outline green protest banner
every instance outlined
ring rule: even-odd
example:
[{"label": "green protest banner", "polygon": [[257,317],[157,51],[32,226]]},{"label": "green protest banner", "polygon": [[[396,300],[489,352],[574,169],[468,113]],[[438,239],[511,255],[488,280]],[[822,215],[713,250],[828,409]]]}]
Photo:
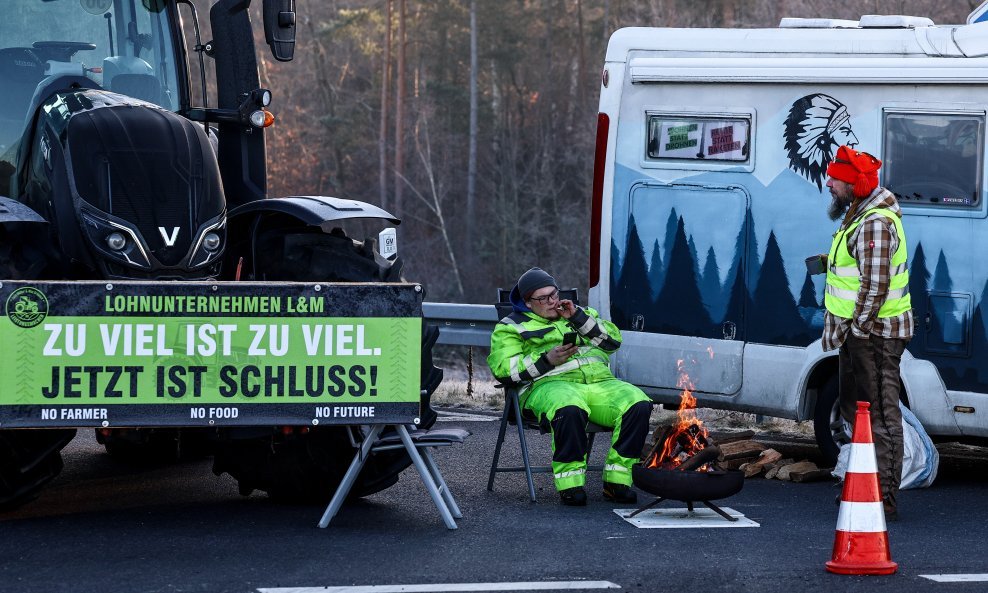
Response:
[{"label": "green protest banner", "polygon": [[421,289],[413,284],[385,284],[122,283],[72,282],[33,283],[3,281],[0,293],[5,315],[0,318],[0,427],[104,426],[172,426],[414,422],[419,412],[421,317]]}]

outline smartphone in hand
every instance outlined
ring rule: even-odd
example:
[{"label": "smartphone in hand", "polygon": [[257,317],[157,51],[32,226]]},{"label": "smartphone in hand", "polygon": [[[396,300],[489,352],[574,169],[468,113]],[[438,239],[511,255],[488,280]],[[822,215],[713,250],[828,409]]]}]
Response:
[{"label": "smartphone in hand", "polygon": [[578,332],[569,332],[563,335],[563,346],[569,346],[577,344]]}]

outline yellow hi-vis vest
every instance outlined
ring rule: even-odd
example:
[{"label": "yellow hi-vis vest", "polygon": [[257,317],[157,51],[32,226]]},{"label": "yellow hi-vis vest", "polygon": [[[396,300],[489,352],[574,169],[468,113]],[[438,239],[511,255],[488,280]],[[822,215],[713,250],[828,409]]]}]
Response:
[{"label": "yellow hi-vis vest", "polygon": [[898,316],[911,309],[907,260],[906,240],[900,217],[890,210],[882,208],[874,208],[866,211],[860,216],[846,229],[836,234],[829,253],[826,281],[825,306],[828,311],[838,317],[850,319],[853,315],[860,286],[858,262],[849,252],[846,240],[868,215],[876,213],[884,216],[891,220],[895,226],[899,243],[897,249],[891,258],[889,292],[885,301],[879,310],[878,317],[885,318]]}]

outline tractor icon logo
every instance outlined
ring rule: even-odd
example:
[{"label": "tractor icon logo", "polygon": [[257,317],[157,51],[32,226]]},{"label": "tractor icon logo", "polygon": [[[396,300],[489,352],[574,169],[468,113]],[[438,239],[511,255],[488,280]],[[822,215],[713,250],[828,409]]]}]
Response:
[{"label": "tractor icon logo", "polygon": [[46,317],[48,313],[48,302],[43,292],[31,287],[22,287],[12,292],[6,302],[6,313],[10,320],[16,325],[23,328],[31,328],[40,324]]}]

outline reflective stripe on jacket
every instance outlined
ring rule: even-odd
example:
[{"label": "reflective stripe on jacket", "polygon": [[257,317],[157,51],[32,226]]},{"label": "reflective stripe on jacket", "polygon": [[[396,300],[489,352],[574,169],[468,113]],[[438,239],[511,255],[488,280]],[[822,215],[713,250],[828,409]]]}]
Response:
[{"label": "reflective stripe on jacket", "polygon": [[885,318],[898,316],[911,309],[911,301],[909,293],[909,278],[907,266],[907,253],[905,233],[899,216],[892,211],[884,208],[874,208],[866,211],[846,228],[841,230],[835,235],[828,257],[828,265],[826,281],[825,306],[828,311],[838,317],[849,319],[853,316],[861,283],[858,261],[851,255],[847,245],[847,237],[851,236],[856,228],[871,214],[877,214],[885,217],[893,222],[898,239],[898,247],[891,257],[889,291],[885,301],[879,310],[878,317]]},{"label": "reflective stripe on jacket", "polygon": [[[608,364],[610,354],[620,347],[620,332],[614,324],[600,318],[596,310],[578,308],[576,313],[568,320],[561,318],[555,321],[549,321],[531,312],[514,312],[503,319],[497,324],[491,338],[491,352],[487,360],[493,374],[502,384],[526,386],[537,380],[566,373],[588,364]],[[578,352],[561,365],[553,367],[546,355],[548,351],[562,343],[564,334],[572,331],[579,332]]]}]

